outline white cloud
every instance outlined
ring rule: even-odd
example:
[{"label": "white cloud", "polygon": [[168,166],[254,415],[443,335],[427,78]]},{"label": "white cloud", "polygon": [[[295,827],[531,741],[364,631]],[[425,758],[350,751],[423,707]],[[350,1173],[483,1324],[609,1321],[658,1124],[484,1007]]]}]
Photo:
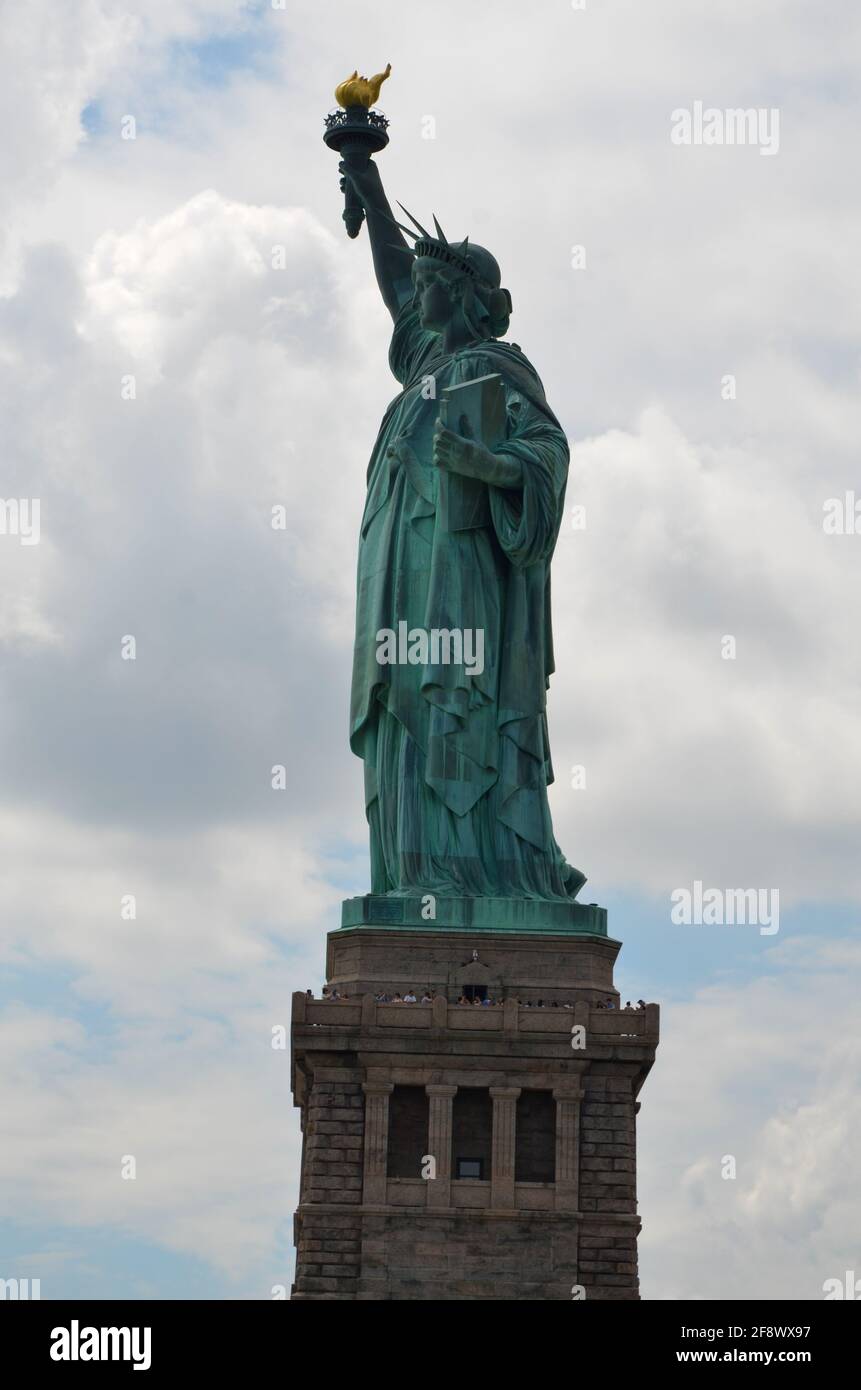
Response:
[{"label": "white cloud", "polygon": [[[273,1283],[288,1282],[284,1228],[290,1217],[298,1163],[298,1139],[289,1093],[289,1052],[272,1048],[272,1029],[289,1025],[292,990],[319,985],[325,925],[336,926],[339,894],[319,878],[319,867],[289,841],[281,827],[225,828],[213,834],[180,838],[91,831],[60,821],[20,815],[2,822],[3,849],[16,868],[6,900],[1,962],[12,989],[45,989],[59,1004],[12,1005],[0,1014],[0,1043],[4,1057],[0,1107],[12,1125],[0,1154],[0,1215],[11,1222],[43,1222],[55,1230],[107,1227],[210,1263],[231,1287],[250,1297],[267,1297]],[[57,1296],[68,1270],[45,1279],[42,1296]],[[121,1159],[130,1153],[138,1163],[135,1181],[121,1179]],[[121,899],[132,892],[137,900],[134,921],[121,917]]]},{"label": "white cloud", "polygon": [[[695,878],[732,885],[777,886],[787,902],[808,896],[858,899],[861,889],[855,844],[861,827],[861,733],[850,692],[861,678],[861,657],[850,635],[860,622],[855,539],[822,533],[822,497],[803,495],[762,446],[694,446],[658,407],[645,412],[633,433],[614,431],[574,447],[567,514],[553,569],[558,671],[550,691],[551,731],[557,774],[554,809],[569,857],[609,888],[622,881],[658,894]],[[570,790],[570,765],[586,765],[587,790]],[[576,503],[586,508],[586,530],[572,530],[570,508]],[[736,658],[722,659],[722,637],[736,638]]]},{"label": "white cloud", "polygon": [[41,1],[5,12],[3,27],[3,59],[0,86],[0,119],[11,138],[4,140],[0,174],[6,200],[40,194],[57,172],[60,165],[74,153],[83,137],[80,116],[89,99],[131,53],[136,27],[133,15],[97,0],[80,0],[73,6],[55,6]]},{"label": "white cloud", "polygon": [[[289,1143],[289,1053],[270,1048],[271,1024],[283,1021],[283,1010],[273,1017],[260,1008],[241,1030],[177,1012],[170,1036],[150,1027],[124,1026],[106,1054],[103,1035],[88,1043],[82,1027],[43,1010],[15,1010],[6,1015],[1,1026],[5,1058],[3,1100],[5,1113],[15,1116],[13,1142],[3,1146],[4,1216],[17,1221],[41,1220],[57,1231],[104,1227],[209,1262],[235,1292],[265,1299],[274,1283],[289,1282],[283,1227],[289,1219],[289,1193],[296,1176],[296,1147]],[[60,1297],[69,1270],[43,1280],[43,1297]],[[128,1155],[136,1162],[135,1178],[123,1179],[123,1163]]]},{"label": "white cloud", "polygon": [[[641,1276],[643,1297],[673,1299],[822,1299],[824,1281],[857,1267],[861,1230],[851,1177],[861,1151],[861,1103],[856,1092],[861,1046],[856,1020],[857,975],[861,957],[857,943],[808,944],[798,939],[768,952],[761,977],[703,989],[688,1003],[671,1004],[662,1011],[662,1040],[655,1068],[644,1086],[639,1124],[639,1196],[644,1225],[641,1240]],[[725,1156],[736,1158],[736,1178],[721,1176]]]}]

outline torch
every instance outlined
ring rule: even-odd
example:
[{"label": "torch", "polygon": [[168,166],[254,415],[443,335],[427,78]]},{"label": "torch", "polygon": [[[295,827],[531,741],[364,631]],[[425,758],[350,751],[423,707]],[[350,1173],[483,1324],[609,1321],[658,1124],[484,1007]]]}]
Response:
[{"label": "torch", "polygon": [[[358,75],[357,70],[336,88],[335,95],[341,109],[331,113],[325,119],[325,130],[323,138],[328,147],[337,151],[347,165],[359,170],[367,166],[371,155],[380,151],[388,144],[388,121],[382,113],[370,109],[378,98],[381,86],[391,73],[391,64],[387,64],[385,71],[369,79]],[[365,216],[362,203],[346,179],[343,185],[345,195],[344,220],[348,236],[354,239],[358,234]]]}]

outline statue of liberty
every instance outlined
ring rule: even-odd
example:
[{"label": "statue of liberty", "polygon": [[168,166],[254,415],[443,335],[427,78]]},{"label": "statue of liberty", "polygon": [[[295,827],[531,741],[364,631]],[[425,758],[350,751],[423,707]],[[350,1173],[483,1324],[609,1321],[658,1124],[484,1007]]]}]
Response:
[{"label": "statue of liberty", "polygon": [[[342,161],[343,187],[366,216],[378,286],[394,323],[388,362],[401,388],[384,415],[369,464],[367,498],[360,532],[350,737],[352,750],[363,760],[374,894],[397,896],[433,895],[572,901],[586,878],[566,861],[554,837],[546,789],[553,779],[546,720],[546,693],[554,667],[550,607],[550,566],[563,513],[569,454],[565,434],[547,403],[539,376],[518,346],[503,342],[513,305],[493,255],[467,240],[450,243],[434,217],[435,236],[415,222],[415,232],[395,221],[374,161]],[[461,385],[491,377],[503,404],[500,435],[491,450],[471,426],[467,415],[441,420],[441,401],[458,399]],[[480,634],[481,661],[454,663],[426,634]],[[467,501],[444,508],[447,487]]]}]

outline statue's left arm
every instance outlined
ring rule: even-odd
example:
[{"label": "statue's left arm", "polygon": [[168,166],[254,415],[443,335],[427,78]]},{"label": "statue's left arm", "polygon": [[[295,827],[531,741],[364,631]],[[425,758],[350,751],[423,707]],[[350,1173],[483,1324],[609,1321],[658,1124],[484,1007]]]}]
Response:
[{"label": "statue's left arm", "polygon": [[[447,428],[438,420],[435,426],[433,444],[433,460],[436,466],[448,471],[483,481],[489,485],[509,489],[521,487],[523,466],[518,457],[502,453],[494,453],[465,433],[458,433]],[[468,421],[463,417],[461,421],[461,430],[468,430]]]},{"label": "statue's left arm", "polygon": [[437,424],[434,439],[434,459],[439,467],[484,481],[488,486],[491,516],[498,541],[512,563],[521,568],[550,558],[554,550],[562,514],[569,459],[567,440],[559,425],[547,413],[518,394],[512,392],[509,433],[496,452],[488,451],[481,443]]}]

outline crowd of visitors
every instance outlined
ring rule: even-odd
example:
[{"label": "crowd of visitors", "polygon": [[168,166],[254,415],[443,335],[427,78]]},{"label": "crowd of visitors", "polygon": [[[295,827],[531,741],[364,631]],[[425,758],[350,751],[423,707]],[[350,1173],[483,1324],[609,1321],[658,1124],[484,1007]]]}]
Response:
[{"label": "crowd of visitors", "polygon": [[432,1003],[435,995],[426,990],[419,999],[414,988],[410,987],[402,996],[398,991],[391,995],[384,991],[375,995],[375,1002],[380,1003],[407,1004],[414,1004],[418,1002],[425,1004]]},{"label": "crowd of visitors", "polygon": [[[427,989],[419,996],[415,988],[411,987],[404,993],[380,991],[374,997],[376,1003],[409,1004],[431,1004],[437,995]],[[482,997],[477,992],[471,998],[463,993],[456,1002],[461,1006],[501,1007],[504,1001],[490,996]],[[540,997],[537,1001],[516,999],[518,1006],[529,1008],[573,1009],[573,1003],[564,1000],[561,1004],[556,1000],[546,1001]],[[349,996],[334,987],[324,986],[322,990],[322,1001],[348,1000]],[[637,1012],[646,1008],[646,1000],[640,999],[634,1005],[628,1000],[620,1012]],[[595,1008],[602,1010],[613,1010],[618,1008],[611,996],[597,1002]],[[308,989],[305,993],[309,1000],[314,998],[312,990]]]}]

